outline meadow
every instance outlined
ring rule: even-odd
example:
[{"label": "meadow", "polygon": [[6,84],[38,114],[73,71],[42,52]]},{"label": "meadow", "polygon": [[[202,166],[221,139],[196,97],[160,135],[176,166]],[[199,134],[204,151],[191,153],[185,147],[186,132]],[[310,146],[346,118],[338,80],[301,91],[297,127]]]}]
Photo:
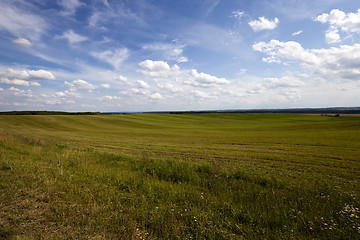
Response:
[{"label": "meadow", "polygon": [[135,114],[72,116],[0,116],[0,239],[360,239],[360,117],[336,117],[309,115],[278,114],[205,113],[201,114]]}]

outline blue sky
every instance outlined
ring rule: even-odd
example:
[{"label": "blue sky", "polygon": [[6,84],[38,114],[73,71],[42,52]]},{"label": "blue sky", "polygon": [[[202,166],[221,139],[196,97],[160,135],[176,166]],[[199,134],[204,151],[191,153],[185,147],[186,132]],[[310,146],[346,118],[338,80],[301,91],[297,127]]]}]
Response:
[{"label": "blue sky", "polygon": [[0,111],[20,110],[109,111],[203,110],[220,109],[283,108],[348,106],[360,106],[360,2],[356,0],[200,0],[57,0],[1,0],[0,5]]}]

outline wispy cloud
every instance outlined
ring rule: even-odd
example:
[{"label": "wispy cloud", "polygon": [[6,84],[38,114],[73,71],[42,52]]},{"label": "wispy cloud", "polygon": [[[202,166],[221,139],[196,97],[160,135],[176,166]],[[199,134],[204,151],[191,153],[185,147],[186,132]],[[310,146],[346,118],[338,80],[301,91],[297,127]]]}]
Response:
[{"label": "wispy cloud", "polygon": [[244,11],[236,10],[238,11],[233,11],[231,17],[233,17],[240,21],[241,21],[241,19],[245,16],[245,12]]},{"label": "wispy cloud", "polygon": [[120,68],[120,67],[125,60],[129,57],[129,50],[126,48],[118,48],[120,49],[108,50],[100,52],[90,52],[91,55],[96,58],[100,60],[108,63],[114,67],[115,68]]},{"label": "wispy cloud", "polygon": [[69,31],[65,31],[61,36],[58,36],[58,38],[66,39],[70,44],[74,44],[82,42],[88,40],[88,38],[79,34],[76,33],[72,30],[67,30]]},{"label": "wispy cloud", "polygon": [[75,14],[77,8],[85,4],[81,2],[78,0],[58,0],[58,3],[62,6],[64,10],[60,13],[66,16],[71,16]]},{"label": "wispy cloud", "polygon": [[301,30],[298,31],[293,33],[292,36],[300,35],[303,31]]},{"label": "wispy cloud", "polygon": [[183,52],[183,50],[186,46],[185,44],[181,45],[180,44],[166,43],[153,43],[151,44],[147,44],[142,47],[145,50],[150,51],[156,55],[160,55],[167,60],[173,60],[179,62],[187,62],[188,58],[184,56],[182,56]]},{"label": "wispy cloud", "polygon": [[0,7],[1,11],[0,18],[0,30],[5,30],[10,33],[16,37],[21,38],[26,38],[35,41],[39,40],[40,38],[48,28],[48,24],[46,22],[41,16],[30,13],[19,7],[19,3],[16,7],[14,4],[11,4],[6,0],[0,2]]}]

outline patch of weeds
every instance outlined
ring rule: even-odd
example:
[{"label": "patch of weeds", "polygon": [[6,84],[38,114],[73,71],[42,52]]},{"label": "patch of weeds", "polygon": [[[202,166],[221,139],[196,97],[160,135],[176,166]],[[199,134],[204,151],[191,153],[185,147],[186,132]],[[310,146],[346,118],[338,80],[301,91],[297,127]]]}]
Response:
[{"label": "patch of weeds", "polygon": [[1,162],[0,169],[1,170],[5,171],[10,170],[14,169],[13,168],[13,164],[9,164],[8,162]]},{"label": "patch of weeds", "polygon": [[11,239],[9,238],[15,234],[13,233],[15,233],[13,229],[6,228],[5,226],[1,226],[0,224],[0,239]]}]

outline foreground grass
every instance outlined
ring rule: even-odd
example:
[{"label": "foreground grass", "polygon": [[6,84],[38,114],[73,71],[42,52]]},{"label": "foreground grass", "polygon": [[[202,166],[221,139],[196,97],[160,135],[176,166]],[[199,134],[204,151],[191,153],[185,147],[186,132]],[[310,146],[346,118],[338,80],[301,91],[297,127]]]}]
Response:
[{"label": "foreground grass", "polygon": [[360,119],[276,114],[205,114],[187,115],[138,114],[132,115],[98,116],[0,116],[0,238],[69,239],[230,239],[360,239],[360,187]]}]

